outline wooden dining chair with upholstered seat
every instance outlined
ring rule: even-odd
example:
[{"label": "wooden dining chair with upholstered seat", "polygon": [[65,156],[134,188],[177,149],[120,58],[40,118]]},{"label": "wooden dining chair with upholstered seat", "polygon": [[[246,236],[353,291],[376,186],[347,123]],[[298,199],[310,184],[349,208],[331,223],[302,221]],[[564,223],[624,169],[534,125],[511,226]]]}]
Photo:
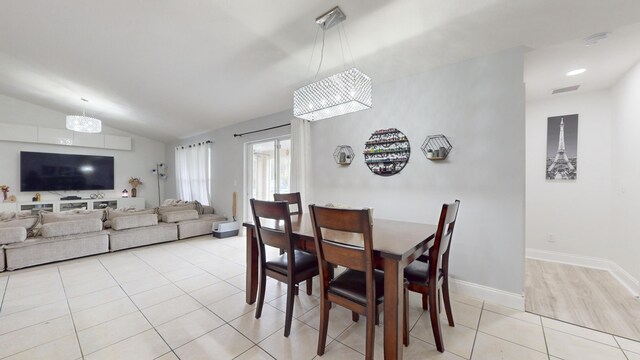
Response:
[{"label": "wooden dining chair with upholstered seat", "polygon": [[[297,292],[298,284],[303,281],[310,283],[312,278],[319,274],[318,263],[316,256],[309,253],[294,249],[294,243],[292,237],[291,218],[288,203],[283,201],[262,201],[251,199],[250,203],[253,215],[259,254],[260,278],[259,289],[255,317],[260,318],[264,302],[267,276],[287,284],[287,294],[284,336],[288,337],[291,329],[294,301],[294,297]],[[286,250],[285,254],[281,255],[274,259],[266,260],[266,246],[273,247]]]},{"label": "wooden dining chair with upholstered seat", "polygon": [[444,348],[439,313],[440,307],[439,294],[442,293],[443,300],[449,326],[454,327],[454,323],[450,301],[448,276],[449,258],[453,231],[456,221],[460,201],[456,200],[453,204],[443,204],[433,246],[422,256],[407,266],[404,272],[405,279],[409,282],[409,290],[421,293],[423,309],[429,311],[436,346],[439,352],[444,352]]},{"label": "wooden dining chair with upholstered seat", "polygon": [[[313,227],[315,244],[320,271],[321,291],[319,338],[317,352],[318,356],[324,354],[326,342],[330,309],[332,303],[342,306],[352,311],[354,321],[358,320],[359,315],[367,316],[366,331],[366,359],[373,359],[375,335],[375,320],[383,303],[384,289],[384,273],[374,268],[373,236],[369,209],[359,210],[331,208],[309,205]],[[333,264],[348,268],[333,279]],[[404,320],[404,344],[408,345],[408,323]],[[407,293],[405,287],[405,305],[404,312],[406,321],[407,301]]]}]

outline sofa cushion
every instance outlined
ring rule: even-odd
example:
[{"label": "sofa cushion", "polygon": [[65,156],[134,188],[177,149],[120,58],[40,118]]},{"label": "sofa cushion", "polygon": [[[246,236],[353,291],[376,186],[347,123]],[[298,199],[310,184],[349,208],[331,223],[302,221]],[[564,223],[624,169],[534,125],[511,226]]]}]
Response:
[{"label": "sofa cushion", "polygon": [[173,223],[188,220],[194,220],[198,219],[199,215],[197,210],[185,210],[181,211],[176,211],[168,212],[162,215],[162,222]]},{"label": "sofa cushion", "polygon": [[32,215],[30,210],[26,210],[22,211],[18,211],[0,212],[0,222],[12,220],[16,218],[18,218],[31,217]]},{"label": "sofa cushion", "polygon": [[25,240],[27,236],[27,232],[26,228],[22,227],[7,227],[5,228],[0,228],[0,245],[4,245],[14,243],[21,242]]},{"label": "sofa cushion", "polygon": [[46,212],[44,211],[40,212],[41,223],[44,225],[49,223],[60,222],[72,221],[76,220],[95,219],[104,220],[105,212],[104,210],[73,210],[73,211],[62,213],[58,213]]},{"label": "sofa cushion", "polygon": [[160,217],[164,214],[170,212],[177,211],[192,210],[196,210],[196,206],[195,203],[189,203],[185,204],[174,205],[164,206],[160,206],[158,209],[158,213]]},{"label": "sofa cushion", "polygon": [[79,220],[62,221],[47,223],[42,225],[41,232],[42,237],[47,238],[95,232],[99,232],[102,231],[102,221],[97,218],[87,218]]},{"label": "sofa cushion", "polygon": [[106,219],[104,224],[105,228],[110,228],[112,224],[113,219],[123,216],[130,216],[148,214],[157,214],[157,208],[144,209],[136,210],[135,208],[127,209],[120,209],[116,210],[109,208],[106,211]]},{"label": "sofa cushion", "polygon": [[0,228],[7,228],[20,227],[25,228],[28,237],[32,237],[36,235],[38,231],[38,226],[40,222],[40,217],[36,215],[27,215],[21,214],[9,220],[4,221],[0,221]]},{"label": "sofa cushion", "polygon": [[158,225],[158,219],[157,215],[153,214],[140,214],[142,215],[125,216],[117,217],[111,220],[111,228],[115,230],[121,230],[149,226]]}]

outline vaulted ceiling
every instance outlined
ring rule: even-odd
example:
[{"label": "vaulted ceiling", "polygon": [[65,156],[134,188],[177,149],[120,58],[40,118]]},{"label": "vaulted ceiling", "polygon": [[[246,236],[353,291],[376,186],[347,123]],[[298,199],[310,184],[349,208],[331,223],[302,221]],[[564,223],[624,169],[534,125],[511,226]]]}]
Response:
[{"label": "vaulted ceiling", "polygon": [[[0,93],[67,113],[77,113],[82,105],[79,98],[89,98],[88,113],[102,119],[106,125],[165,141],[170,141],[290,108],[294,89],[312,80],[315,72],[309,65],[317,29],[313,19],[334,6],[335,2],[283,0],[145,0],[68,0],[62,1],[4,0],[0,8]],[[353,0],[337,2],[347,15],[345,28],[356,65],[373,78],[374,84],[412,75],[436,67],[517,46],[540,49],[601,32],[640,22],[640,0],[486,0],[464,1],[416,0]],[[339,38],[334,28],[327,32],[324,62],[320,76],[344,67]],[[316,68],[319,58],[317,49],[311,67]],[[65,119],[50,119],[59,123]]]}]

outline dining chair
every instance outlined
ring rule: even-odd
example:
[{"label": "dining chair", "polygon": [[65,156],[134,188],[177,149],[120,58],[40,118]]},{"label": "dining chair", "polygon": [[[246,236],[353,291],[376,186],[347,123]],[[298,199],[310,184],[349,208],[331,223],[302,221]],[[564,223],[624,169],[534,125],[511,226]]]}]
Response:
[{"label": "dining chair", "polygon": [[[383,304],[384,290],[384,272],[374,269],[373,236],[369,209],[357,210],[332,208],[310,205],[310,209],[321,282],[319,338],[317,352],[321,357],[324,353],[326,342],[330,309],[333,302],[352,311],[352,319],[357,322],[360,314],[367,317],[366,330],[366,359],[373,359],[376,321],[380,308]],[[407,291],[405,286],[405,296],[403,343],[408,346],[408,324],[406,320],[407,308]],[[333,278],[333,264],[348,268],[343,273]]]},{"label": "dining chair", "polygon": [[303,214],[303,209],[302,205],[300,192],[293,193],[278,193],[274,194],[274,201],[287,201],[291,209],[291,205],[295,205],[297,210],[293,211],[289,211],[291,215],[296,215]]},{"label": "dining chair", "polygon": [[[300,282],[305,281],[309,284],[314,276],[319,275],[318,261],[315,255],[294,249],[294,243],[291,235],[292,233],[291,220],[288,203],[283,201],[262,201],[251,199],[250,204],[252,210],[258,245],[260,277],[258,297],[255,316],[258,320],[261,316],[264,302],[267,276],[287,284],[287,293],[284,336],[288,337],[291,329],[294,301],[294,296],[298,293],[297,289]],[[273,247],[286,250],[285,254],[281,255],[274,259],[266,260],[266,246]]]},{"label": "dining chair", "polygon": [[429,310],[432,328],[438,352],[444,352],[444,347],[439,315],[440,305],[440,293],[442,293],[443,300],[449,326],[455,327],[452,313],[449,293],[448,272],[451,242],[457,216],[460,201],[456,200],[453,204],[443,204],[433,245],[425,254],[407,266],[404,272],[405,279],[409,282],[408,289],[422,294],[422,305],[424,310]]}]

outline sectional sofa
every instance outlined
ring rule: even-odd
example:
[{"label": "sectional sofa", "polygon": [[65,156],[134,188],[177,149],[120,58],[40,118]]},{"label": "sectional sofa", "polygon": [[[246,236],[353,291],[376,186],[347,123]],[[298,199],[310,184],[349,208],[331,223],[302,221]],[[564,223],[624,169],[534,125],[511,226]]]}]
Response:
[{"label": "sectional sofa", "polygon": [[215,214],[213,208],[193,203],[176,205],[162,206],[157,208],[140,210],[76,210],[60,213],[42,213],[34,217],[27,213],[0,213],[0,271],[17,269],[47,263],[170,241],[209,234],[214,224],[227,221],[225,217]]}]

